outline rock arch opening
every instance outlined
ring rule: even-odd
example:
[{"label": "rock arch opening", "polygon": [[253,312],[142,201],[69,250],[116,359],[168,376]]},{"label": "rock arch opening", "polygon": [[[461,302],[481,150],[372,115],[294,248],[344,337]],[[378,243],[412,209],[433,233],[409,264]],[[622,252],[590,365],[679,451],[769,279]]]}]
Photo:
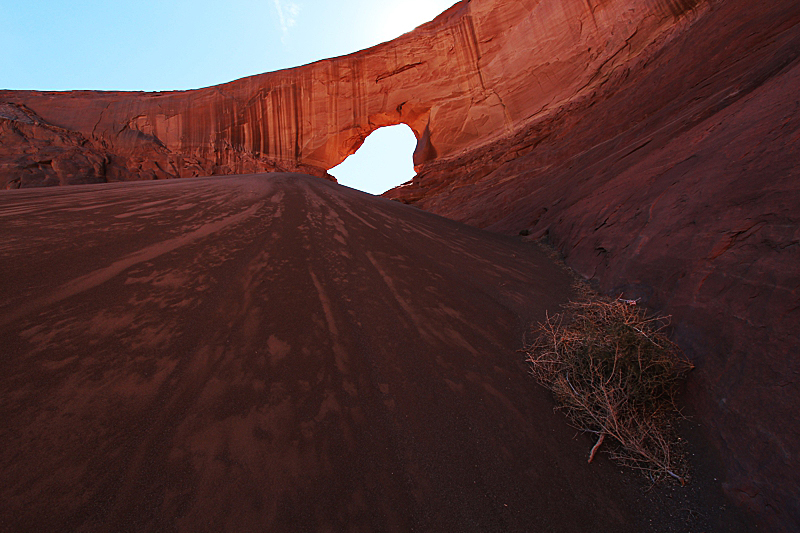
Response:
[{"label": "rock arch opening", "polygon": [[379,128],[368,135],[359,149],[338,165],[328,170],[340,184],[372,194],[379,194],[408,181],[415,175],[413,157],[417,144],[417,140],[411,128],[405,124],[398,124]]}]

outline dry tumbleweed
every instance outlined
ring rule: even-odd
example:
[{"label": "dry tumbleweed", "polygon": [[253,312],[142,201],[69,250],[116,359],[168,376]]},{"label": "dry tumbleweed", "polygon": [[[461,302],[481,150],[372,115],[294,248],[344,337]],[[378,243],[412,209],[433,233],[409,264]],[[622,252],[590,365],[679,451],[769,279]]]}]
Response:
[{"label": "dry tumbleweed", "polygon": [[644,310],[627,302],[602,298],[595,296],[567,304],[564,315],[548,316],[545,322],[534,328],[537,340],[525,349],[533,374],[539,382],[553,391],[559,404],[576,428],[597,435],[597,441],[590,454],[589,462],[607,437],[614,440],[608,453],[617,462],[645,472],[654,480],[672,477],[685,484],[687,469],[674,434],[674,422],[679,413],[675,401],[678,382],[693,366],[663,332],[669,321],[665,317],[648,316]]}]

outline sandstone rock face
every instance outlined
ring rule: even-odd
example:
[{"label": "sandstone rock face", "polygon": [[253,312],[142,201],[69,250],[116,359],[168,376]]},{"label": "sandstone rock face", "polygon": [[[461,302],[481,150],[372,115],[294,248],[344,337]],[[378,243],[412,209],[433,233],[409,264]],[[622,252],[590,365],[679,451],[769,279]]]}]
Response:
[{"label": "sandstone rock face", "polygon": [[37,115],[24,107],[11,104],[0,104],[0,138],[3,142],[0,146],[0,176],[5,178],[4,185],[9,188],[17,188],[21,185],[30,186],[45,186],[104,182],[110,160],[106,154],[93,149],[85,137],[79,133],[52,126],[43,122]]},{"label": "sandstone rock face", "polygon": [[565,256],[566,262],[609,294],[625,296],[672,315],[676,338],[697,364],[687,392],[692,407],[717,446],[729,472],[725,483],[732,498],[760,514],[770,531],[795,531],[800,525],[800,459],[800,433],[796,419],[800,393],[800,186],[800,4],[790,0],[761,5],[734,0],[715,4],[686,29],[667,36],[668,45],[647,51],[597,84],[591,95],[558,104],[521,132],[453,158],[431,162],[409,183],[385,195],[458,220],[513,235],[526,228],[534,239],[546,235]]},{"label": "sandstone rock face", "polygon": [[[460,2],[433,21],[393,41],[357,53],[288,70],[259,75],[200,90],[158,93],[94,92],[47,93],[24,91],[0,91],[0,103],[22,105],[38,115],[41,122],[85,137],[84,145],[112,159],[127,171],[108,179],[144,179],[281,170],[301,171],[321,176],[357,149],[367,135],[380,126],[407,123],[418,138],[415,165],[453,154],[516,130],[547,109],[591,91],[593,86],[616,66],[639,54],[645,46],[673,25],[677,17],[692,9],[698,0],[547,0],[516,2],[477,0]],[[7,184],[25,186],[57,181],[42,176],[32,178],[6,170],[0,178]],[[47,144],[48,150],[72,153],[71,145],[55,140]],[[19,132],[34,154],[41,143]],[[57,172],[59,183],[70,181]]]},{"label": "sandstone rock face", "polygon": [[113,143],[94,134],[57,126],[43,118],[23,104],[5,102],[0,107],[0,188],[12,189],[27,187],[161,179],[247,172],[267,172],[297,170],[335,181],[333,177],[318,168],[290,162],[278,163],[272,160],[255,157],[248,153],[241,153],[233,156],[223,150],[211,158],[195,157],[170,150],[156,137],[124,130],[116,133]]},{"label": "sandstone rock face", "polygon": [[474,225],[512,234],[528,228],[536,238],[547,234],[573,267],[611,293],[621,293],[674,316],[675,336],[698,364],[687,395],[727,468],[728,495],[757,513],[770,530],[795,531],[800,523],[800,460],[798,363],[800,319],[800,221],[800,100],[800,5],[794,0],[754,3],[743,0],[475,0],[459,2],[435,20],[395,40],[355,54],[194,91],[158,93],[53,93],[0,91],[0,185],[9,187],[94,181],[161,178],[292,169],[321,176],[355,150],[372,130],[385,125],[407,123],[417,136],[416,179],[386,195]]}]

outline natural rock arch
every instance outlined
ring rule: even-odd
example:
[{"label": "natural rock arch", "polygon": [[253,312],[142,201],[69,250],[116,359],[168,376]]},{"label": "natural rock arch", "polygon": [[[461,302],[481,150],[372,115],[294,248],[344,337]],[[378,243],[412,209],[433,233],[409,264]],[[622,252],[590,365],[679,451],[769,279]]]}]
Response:
[{"label": "natural rock arch", "polygon": [[[67,93],[46,93],[31,91],[0,91],[0,100],[14,111],[0,114],[0,121],[14,122],[23,133],[8,154],[0,153],[0,160],[13,160],[6,168],[24,168],[26,173],[0,174],[0,184],[44,178],[36,173],[56,173],[59,183],[70,183],[74,176],[88,176],[97,181],[178,177],[270,171],[299,171],[321,176],[356,150],[365,137],[380,126],[406,123],[419,139],[413,160],[417,168],[436,159],[444,159],[517,130],[546,111],[551,111],[592,90],[672,24],[673,18],[694,7],[696,0],[549,0],[514,2],[463,0],[432,21],[392,41],[356,53],[282,71],[267,73],[204,89],[155,93],[75,91]],[[39,168],[34,160],[42,136],[54,138],[47,150],[63,150],[64,164]],[[22,114],[31,119],[22,126],[17,118]]]},{"label": "natural rock arch", "polygon": [[[330,151],[334,154],[326,159],[325,165],[336,166],[358,150],[368,136],[380,128],[404,124],[410,128],[417,140],[417,144],[413,154],[413,162],[416,167],[436,158],[436,151],[431,142],[430,135],[430,109],[423,106],[410,105],[406,102],[402,102],[394,110],[387,112],[379,112],[368,117],[366,126],[358,126],[347,129],[344,135],[331,136],[326,143],[334,145]],[[333,165],[329,165],[329,161],[336,161]]]}]

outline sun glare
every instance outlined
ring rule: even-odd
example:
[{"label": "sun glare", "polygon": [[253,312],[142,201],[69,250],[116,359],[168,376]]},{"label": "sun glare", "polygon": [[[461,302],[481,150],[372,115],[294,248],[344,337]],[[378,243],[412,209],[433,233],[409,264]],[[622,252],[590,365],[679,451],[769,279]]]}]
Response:
[{"label": "sun glare", "polygon": [[443,2],[439,1],[412,0],[398,3],[393,2],[384,4],[385,7],[379,22],[374,25],[374,37],[381,43],[395,38],[414,29],[418,26],[430,21],[454,3],[450,1]]}]

